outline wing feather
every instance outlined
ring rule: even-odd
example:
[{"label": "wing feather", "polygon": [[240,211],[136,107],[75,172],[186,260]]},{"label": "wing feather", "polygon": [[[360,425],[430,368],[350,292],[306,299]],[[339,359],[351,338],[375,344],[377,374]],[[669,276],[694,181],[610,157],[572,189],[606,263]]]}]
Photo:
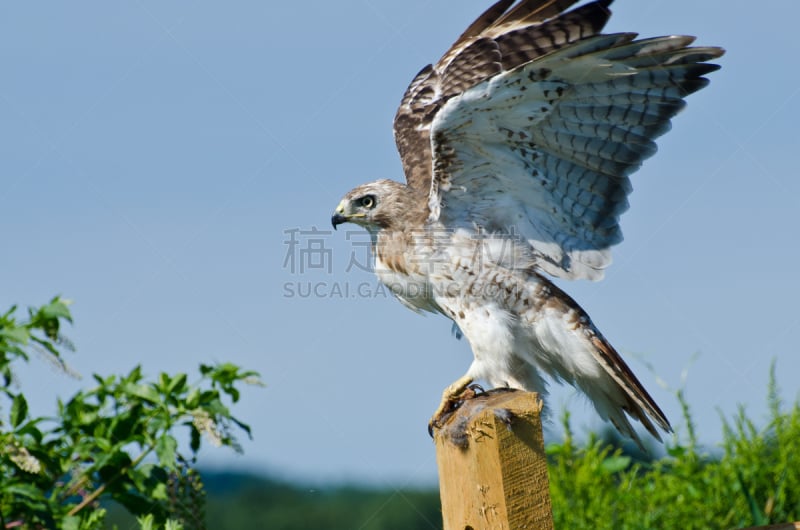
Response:
[{"label": "wing feather", "polygon": [[449,52],[460,49],[466,43],[482,34],[485,30],[494,24],[505,14],[508,9],[517,0],[499,0],[485,11],[465,30],[451,47]]},{"label": "wing feather", "polygon": [[394,120],[395,138],[408,185],[427,194],[430,190],[432,177],[431,125],[435,116],[450,99],[504,71],[508,71],[600,31],[610,16],[608,9],[611,0],[597,0],[566,13],[562,13],[579,0],[524,0],[515,4],[514,0],[499,0],[472,23],[435,65],[428,65],[419,72],[405,92]]},{"label": "wing feather", "polygon": [[622,239],[618,218],[628,207],[627,197],[631,190],[629,176],[657,149],[654,140],[669,129],[671,119],[685,106],[684,97],[709,83],[704,76],[719,67],[705,62],[723,54],[720,48],[690,48],[693,37],[671,36],[637,40],[635,33],[590,36],[510,70],[503,71],[448,100],[435,115],[431,127],[434,176],[429,201],[431,217],[447,227],[470,227],[476,224],[495,232],[513,231],[528,240],[541,269],[557,277],[600,279],[611,260],[609,247]]}]

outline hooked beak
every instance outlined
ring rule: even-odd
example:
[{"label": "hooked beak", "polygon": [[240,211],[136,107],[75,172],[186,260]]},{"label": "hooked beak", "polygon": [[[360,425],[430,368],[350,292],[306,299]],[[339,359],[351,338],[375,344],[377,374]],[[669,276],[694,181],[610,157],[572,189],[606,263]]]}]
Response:
[{"label": "hooked beak", "polygon": [[335,231],[337,229],[337,225],[347,222],[348,220],[345,216],[340,213],[337,212],[332,216],[331,221],[332,225]]},{"label": "hooked beak", "polygon": [[345,209],[345,202],[346,201],[342,200],[337,207],[334,214],[331,219],[332,225],[335,231],[338,225],[346,222],[350,219],[344,215]]}]

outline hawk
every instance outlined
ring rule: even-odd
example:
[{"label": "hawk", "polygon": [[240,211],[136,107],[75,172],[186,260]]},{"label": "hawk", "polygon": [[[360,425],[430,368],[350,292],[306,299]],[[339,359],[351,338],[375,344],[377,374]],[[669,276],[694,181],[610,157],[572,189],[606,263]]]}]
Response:
[{"label": "hawk", "polygon": [[569,10],[579,0],[499,0],[475,20],[436,64],[424,67],[407,87],[394,121],[394,132],[407,183],[380,180],[356,187],[345,195],[332,216],[332,226],[351,221],[369,231],[376,275],[403,304],[415,311],[440,313],[449,318],[469,342],[475,358],[464,375],[444,391],[442,401],[429,426],[440,427],[452,408],[471,392],[473,382],[546,393],[546,377],[573,385],[587,396],[599,415],[641,446],[630,420],[638,420],[657,440],[662,440],[656,428],[671,432],[671,424],[628,366],[576,302],[547,278],[600,280],[611,261],[610,247],[622,240],[618,217],[628,208],[629,178],[657,149],[653,140],[670,129],[670,120],[685,106],[684,97],[708,85],[704,76],[720,67],[707,62],[725,53],[719,47],[691,47],[694,37],[673,35],[639,40],[636,33],[600,33],[610,16],[610,0],[596,0]]}]

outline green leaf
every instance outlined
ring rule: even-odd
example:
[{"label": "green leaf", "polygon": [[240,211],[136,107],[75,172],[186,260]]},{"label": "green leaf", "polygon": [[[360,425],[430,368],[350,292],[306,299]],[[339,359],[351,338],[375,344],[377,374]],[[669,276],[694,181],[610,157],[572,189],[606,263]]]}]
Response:
[{"label": "green leaf", "polygon": [[187,375],[185,373],[181,373],[173,377],[169,384],[167,389],[167,393],[170,394],[181,393],[185,388],[187,379]]},{"label": "green leaf", "polygon": [[80,517],[76,516],[65,516],[62,520],[62,530],[80,530],[81,527],[80,522]]},{"label": "green leaf", "polygon": [[153,530],[154,524],[155,523],[154,518],[152,514],[146,514],[137,518],[137,522],[140,526],[140,530]]},{"label": "green leaf", "polygon": [[44,492],[33,484],[18,484],[5,485],[2,489],[2,493],[14,496],[18,496],[33,500],[42,500],[44,497]]},{"label": "green leaf", "polygon": [[82,530],[88,530],[104,528],[103,524],[105,520],[107,512],[105,508],[93,508],[92,511],[84,515]]},{"label": "green leaf", "polygon": [[161,397],[157,390],[150,385],[146,384],[134,384],[131,383],[124,385],[124,391],[129,394],[152,403],[161,403]]},{"label": "green leaf", "polygon": [[631,458],[628,456],[618,455],[605,458],[602,462],[601,467],[606,473],[611,474],[616,473],[625,469],[629,466],[631,462]]},{"label": "green leaf", "polygon": [[185,399],[185,404],[186,408],[191,409],[197,408],[199,406],[201,397],[201,390],[195,387],[191,389],[189,393]]},{"label": "green leaf", "polygon": [[250,439],[254,439],[252,438],[251,427],[247,424],[243,422],[232,416],[228,418],[235,423],[238,427],[245,431]]},{"label": "green leaf", "polygon": [[38,428],[38,424],[42,422],[45,418],[34,418],[23,425],[18,429],[16,431],[17,436],[29,436],[38,444],[42,443],[43,435],[42,431]]},{"label": "green leaf", "polygon": [[687,448],[683,446],[679,445],[674,445],[676,446],[671,446],[667,448],[667,453],[671,456],[677,459],[685,456],[687,452]]},{"label": "green leaf", "polygon": [[40,308],[41,315],[47,318],[62,318],[72,323],[72,317],[68,307],[68,302],[57,297],[48,304]]},{"label": "green leaf", "polygon": [[27,402],[23,394],[17,394],[14,398],[12,402],[10,414],[10,422],[12,427],[16,428],[24,421],[27,416],[28,410]]},{"label": "green leaf", "polygon": [[176,520],[170,519],[165,522],[164,530],[183,530],[184,526],[181,522]]},{"label": "green leaf", "polygon": [[192,425],[190,435],[191,433],[190,440],[190,447],[193,453],[197,453],[200,447],[201,443],[201,434],[197,428]]},{"label": "green leaf", "polygon": [[96,464],[100,478],[107,483],[113,480],[118,480],[113,484],[117,486],[121,477],[125,470],[129,469],[132,461],[127,452],[118,447],[109,453],[103,455],[98,458]]},{"label": "green leaf", "polygon": [[176,459],[175,457],[177,446],[177,442],[174,437],[168,434],[165,434],[158,439],[155,446],[155,450],[160,463],[163,467],[171,469],[175,466]]},{"label": "green leaf", "polygon": [[153,503],[153,498],[134,492],[120,491],[113,497],[115,501],[123,505],[132,515],[139,516],[149,513],[153,514],[157,523],[166,519],[166,515],[163,507],[158,503]]},{"label": "green leaf", "polygon": [[148,491],[148,497],[155,500],[168,500],[170,493],[167,487],[167,483],[164,481],[156,482]]},{"label": "green leaf", "polygon": [[753,524],[759,526],[768,524],[769,520],[765,515],[754,497],[747,486],[741,471],[736,470],[736,476],[742,493],[745,497],[749,509]]},{"label": "green leaf", "polygon": [[154,464],[149,463],[140,466],[139,468],[132,469],[129,475],[138,492],[142,495],[151,499],[160,501],[169,499],[169,492],[167,488],[169,477],[166,470]]},{"label": "green leaf", "polygon": [[22,327],[13,327],[7,328],[0,329],[0,338],[5,338],[17,343],[26,344],[30,338],[30,333],[26,328]]}]

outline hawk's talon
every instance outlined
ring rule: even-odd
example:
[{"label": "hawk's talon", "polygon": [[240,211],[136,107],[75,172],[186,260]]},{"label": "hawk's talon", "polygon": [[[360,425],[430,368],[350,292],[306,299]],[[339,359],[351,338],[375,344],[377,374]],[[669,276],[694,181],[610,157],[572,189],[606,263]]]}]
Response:
[{"label": "hawk's talon", "polygon": [[479,393],[476,389],[483,393],[483,388],[478,385],[473,383],[473,379],[465,375],[445,389],[442,396],[442,401],[428,424],[428,431],[430,436],[433,437],[433,430],[441,428],[449,421],[453,414],[464,401],[472,398]]},{"label": "hawk's talon", "polygon": [[473,396],[469,396],[472,397],[486,393],[485,389],[479,384],[478,383],[474,383],[470,385],[467,388],[473,392]]}]

